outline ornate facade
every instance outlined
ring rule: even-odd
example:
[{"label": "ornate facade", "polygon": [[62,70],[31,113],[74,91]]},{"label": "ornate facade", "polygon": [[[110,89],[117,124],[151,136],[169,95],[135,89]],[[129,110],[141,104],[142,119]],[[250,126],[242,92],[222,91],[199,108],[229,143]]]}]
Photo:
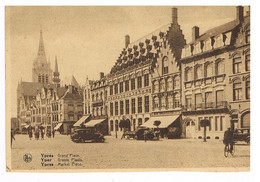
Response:
[{"label": "ornate facade", "polygon": [[[224,130],[229,127],[235,128],[243,126],[243,119],[245,116],[245,127],[250,127],[249,118],[250,108],[249,104],[250,92],[250,63],[249,42],[250,34],[249,15],[244,16],[243,7],[237,7],[237,18],[234,20],[225,24],[214,28],[207,31],[203,34],[199,35],[199,27],[195,26],[192,30],[192,42],[186,45],[183,50],[181,62],[182,66],[182,76],[183,128],[183,137],[192,138],[203,138],[203,133],[199,123],[203,119],[207,119],[211,122],[207,129],[207,138],[214,139],[222,139]],[[235,122],[231,120],[233,113],[237,113]]]}]

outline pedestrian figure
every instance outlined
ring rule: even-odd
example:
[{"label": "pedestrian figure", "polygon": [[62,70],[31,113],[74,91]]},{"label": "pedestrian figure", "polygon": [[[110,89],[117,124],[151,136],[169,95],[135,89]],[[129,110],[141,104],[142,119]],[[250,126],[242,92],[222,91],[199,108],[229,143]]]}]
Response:
[{"label": "pedestrian figure", "polygon": [[55,134],[55,130],[53,129],[52,134],[54,139]]},{"label": "pedestrian figure", "polygon": [[13,129],[11,129],[11,149],[12,147],[12,143],[14,139],[15,141],[14,132],[13,134]]},{"label": "pedestrian figure", "polygon": [[41,139],[44,140],[44,129],[41,129]]},{"label": "pedestrian figure", "polygon": [[39,138],[39,129],[36,129],[35,134],[35,139],[38,140]]},{"label": "pedestrian figure", "polygon": [[30,127],[28,132],[30,140],[31,140],[33,133],[31,128]]},{"label": "pedestrian figure", "polygon": [[232,153],[233,149],[233,143],[234,145],[233,140],[233,131],[232,133],[231,128],[227,128],[227,129],[224,133],[224,138],[223,143],[226,145],[230,145],[230,150]]}]

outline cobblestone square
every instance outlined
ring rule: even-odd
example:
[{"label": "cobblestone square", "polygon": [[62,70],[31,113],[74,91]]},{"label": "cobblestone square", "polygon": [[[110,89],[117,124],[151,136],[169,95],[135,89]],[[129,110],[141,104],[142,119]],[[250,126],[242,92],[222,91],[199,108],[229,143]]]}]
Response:
[{"label": "cobblestone square", "polygon": [[[13,143],[12,154],[12,170],[28,170],[35,169],[39,170],[54,169],[126,169],[141,168],[145,169],[149,168],[158,169],[168,169],[173,168],[174,171],[178,168],[204,168],[206,172],[210,168],[229,168],[238,172],[240,168],[249,170],[250,162],[250,146],[242,143],[235,146],[235,155],[232,157],[225,158],[223,154],[224,144],[220,141],[214,140],[210,140],[205,143],[200,140],[195,140],[181,139],[171,140],[167,139],[158,141],[128,140],[106,136],[106,140],[105,143],[75,143],[71,141],[69,135],[56,135],[55,138],[45,138],[45,140],[29,140],[28,135],[15,135],[16,139]],[[24,160],[24,155],[29,153],[32,157],[32,161],[27,163]]]}]

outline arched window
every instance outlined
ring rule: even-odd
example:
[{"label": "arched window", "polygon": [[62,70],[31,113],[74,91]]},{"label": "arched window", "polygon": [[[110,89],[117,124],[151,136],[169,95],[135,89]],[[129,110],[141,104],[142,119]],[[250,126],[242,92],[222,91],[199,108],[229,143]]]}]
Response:
[{"label": "arched window", "polygon": [[97,92],[96,95],[96,100],[99,100],[99,96]]},{"label": "arched window", "polygon": [[246,86],[245,84],[246,92],[246,94],[245,92],[246,96],[246,99],[250,99],[250,77],[248,77],[245,82]]},{"label": "arched window", "polygon": [[162,74],[168,74],[168,63],[169,65],[168,61],[168,57],[164,57],[162,61]]},{"label": "arched window", "polygon": [[216,75],[220,75],[224,74],[225,70],[225,69],[224,65],[225,67],[224,62],[222,59],[221,61],[217,61],[216,64]]},{"label": "arched window", "polygon": [[191,81],[192,79],[192,69],[191,68],[187,68],[185,71],[185,81]]},{"label": "arched window", "polygon": [[174,89],[180,89],[180,77],[179,76],[175,76],[173,81],[173,85]]},{"label": "arched window", "polygon": [[110,122],[110,131],[114,131],[114,124],[112,119]]},{"label": "arched window", "polygon": [[166,80],[162,79],[160,81],[160,92],[166,91],[165,90],[165,81]]},{"label": "arched window", "polygon": [[173,82],[172,77],[169,77],[167,80],[166,85],[167,83],[167,91],[169,91],[173,89]]},{"label": "arched window", "polygon": [[213,65],[214,64],[210,63],[206,65],[205,68],[205,77],[209,77],[213,76]]},{"label": "arched window", "polygon": [[159,108],[159,99],[156,95],[154,98],[154,108]]},{"label": "arched window", "polygon": [[233,83],[233,100],[235,101],[243,99],[242,98],[242,90],[241,81],[238,79],[236,79]]},{"label": "arched window", "polygon": [[194,72],[195,70],[195,76],[194,74],[195,79],[199,79],[202,78],[202,66],[201,65],[199,65],[196,67],[195,68]]}]

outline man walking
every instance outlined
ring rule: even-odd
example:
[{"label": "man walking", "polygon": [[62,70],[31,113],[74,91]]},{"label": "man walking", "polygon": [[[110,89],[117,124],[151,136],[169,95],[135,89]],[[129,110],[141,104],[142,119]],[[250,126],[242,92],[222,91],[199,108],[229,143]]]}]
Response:
[{"label": "man walking", "polygon": [[230,150],[232,153],[233,149],[233,133],[230,128],[226,128],[228,129],[224,132],[224,144],[226,145],[230,145]]}]

